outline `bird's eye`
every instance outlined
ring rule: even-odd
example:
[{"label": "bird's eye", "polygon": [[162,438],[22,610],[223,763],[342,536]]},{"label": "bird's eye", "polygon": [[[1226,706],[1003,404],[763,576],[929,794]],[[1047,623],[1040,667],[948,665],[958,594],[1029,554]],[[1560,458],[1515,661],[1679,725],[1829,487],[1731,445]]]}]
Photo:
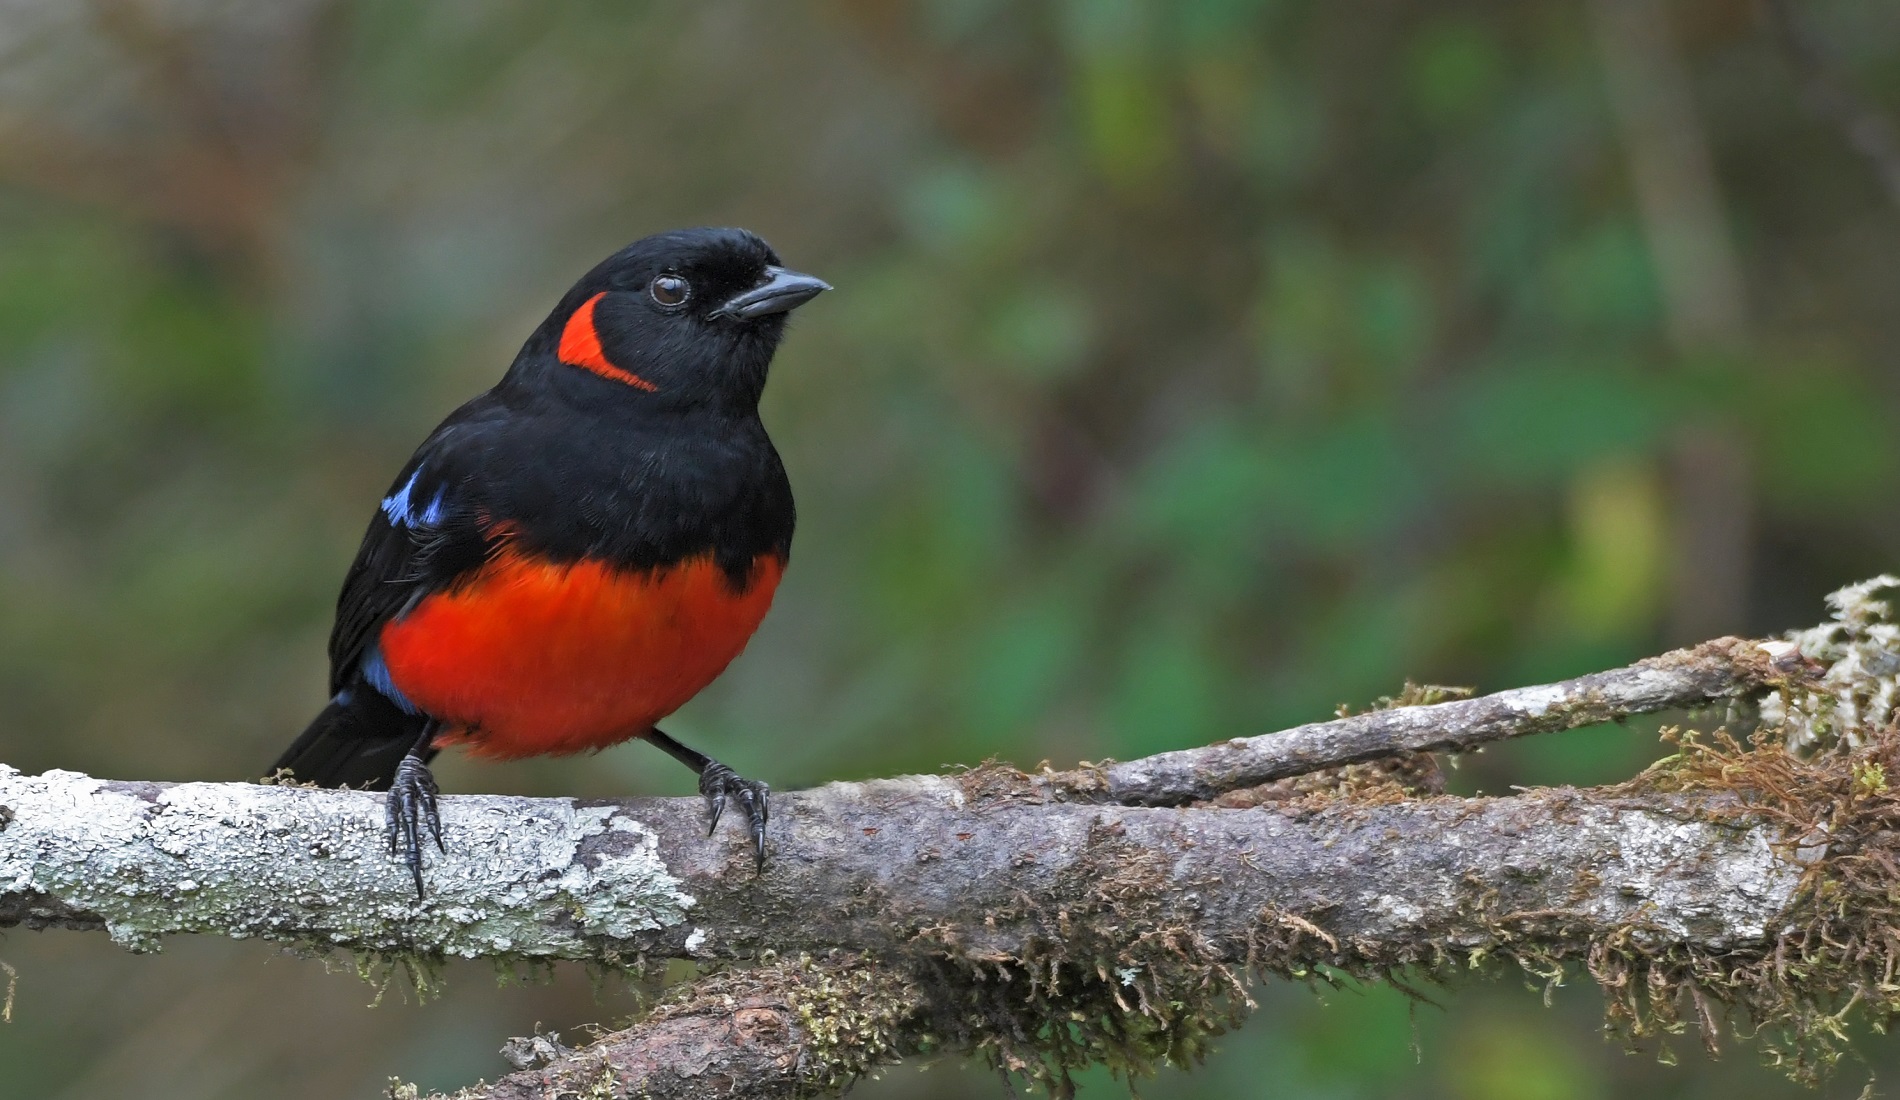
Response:
[{"label": "bird's eye", "polygon": [[689,282],[678,275],[662,274],[653,279],[649,287],[650,295],[656,303],[663,307],[676,307],[684,303],[690,295],[691,290]]}]

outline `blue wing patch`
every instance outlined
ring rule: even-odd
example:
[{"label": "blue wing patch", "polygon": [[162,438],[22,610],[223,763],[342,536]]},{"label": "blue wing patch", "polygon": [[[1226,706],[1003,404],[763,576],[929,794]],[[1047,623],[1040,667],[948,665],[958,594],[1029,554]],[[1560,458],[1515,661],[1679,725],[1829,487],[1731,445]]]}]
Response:
[{"label": "blue wing patch", "polygon": [[422,471],[418,468],[400,490],[385,498],[381,503],[381,508],[392,526],[431,527],[439,525],[444,513],[446,488],[440,488],[429,502],[418,510],[417,503],[413,498],[413,492]]},{"label": "blue wing patch", "polygon": [[379,648],[372,650],[362,666],[362,676],[368,684],[407,714],[416,715],[422,713],[394,683]]}]

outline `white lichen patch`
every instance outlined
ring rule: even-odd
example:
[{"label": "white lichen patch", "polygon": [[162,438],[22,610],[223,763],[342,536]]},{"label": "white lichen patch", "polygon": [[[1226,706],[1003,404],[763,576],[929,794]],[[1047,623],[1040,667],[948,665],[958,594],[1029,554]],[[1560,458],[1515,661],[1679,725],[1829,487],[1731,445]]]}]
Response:
[{"label": "white lichen patch", "polygon": [[[1638,809],[1573,800],[1564,804],[1561,827],[1546,822],[1528,827],[1503,805],[1392,849],[1390,882],[1355,897],[1356,916],[1370,937],[1405,937],[1426,929],[1455,946],[1478,949],[1497,942],[1498,928],[1490,919],[1532,914],[1578,918],[1601,927],[1628,927],[1640,940],[1720,947],[1764,942],[1794,905],[1803,864],[1770,846],[1780,833],[1766,825],[1741,828]],[[1481,919],[1444,929],[1445,914],[1475,912]]]},{"label": "white lichen patch", "polygon": [[1424,917],[1425,911],[1418,906],[1394,894],[1382,894],[1375,900],[1375,908],[1398,926],[1406,926],[1414,924]]},{"label": "white lichen patch", "polygon": [[135,950],[154,949],[162,936],[187,932],[213,932],[359,950],[470,956],[597,957],[602,941],[620,941],[681,923],[694,902],[665,866],[653,830],[611,807],[577,807],[566,801],[474,796],[444,798],[441,811],[448,852],[428,850],[427,899],[418,901],[406,866],[387,852],[380,794],[277,788],[244,784],[112,785],[77,773],[56,771],[32,778],[0,765],[0,802],[13,816],[0,832],[0,893],[38,893],[100,918],[116,941]]},{"label": "white lichen patch", "polygon": [[1594,810],[1615,833],[1615,843],[1591,869],[1601,884],[1588,904],[1599,918],[1612,923],[1635,902],[1641,910],[1641,922],[1665,938],[1694,940],[1712,946],[1762,941],[1792,902],[1801,874],[1799,863],[1777,855],[1764,828],[1735,829],[1712,823],[1679,819],[1658,813]]},{"label": "white lichen patch", "polygon": [[1569,702],[1568,692],[1559,684],[1516,690],[1506,694],[1506,698],[1513,709],[1534,717],[1542,717],[1552,710]]},{"label": "white lichen patch", "polygon": [[799,793],[801,797],[820,805],[852,804],[861,802],[888,803],[914,801],[961,810],[967,803],[961,787],[949,778],[935,775],[906,775],[847,783],[830,783]]},{"label": "white lichen patch", "polygon": [[1770,695],[1760,706],[1764,725],[1782,727],[1788,748],[1807,757],[1840,746],[1851,750],[1860,747],[1860,730],[1884,728],[1894,722],[1900,698],[1900,623],[1896,623],[1895,598],[1900,595],[1900,577],[1885,574],[1839,590],[1827,598],[1834,613],[1833,621],[1787,636],[1803,655],[1826,666],[1820,688]]}]

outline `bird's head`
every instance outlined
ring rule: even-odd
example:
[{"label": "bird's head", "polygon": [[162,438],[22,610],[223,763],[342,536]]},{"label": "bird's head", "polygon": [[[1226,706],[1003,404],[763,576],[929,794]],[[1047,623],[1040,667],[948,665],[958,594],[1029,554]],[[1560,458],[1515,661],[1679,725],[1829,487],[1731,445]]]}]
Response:
[{"label": "bird's head", "polygon": [[774,250],[756,234],[737,228],[696,228],[658,234],[639,240],[607,258],[576,283],[524,348],[523,356],[553,367],[603,379],[667,405],[708,405],[748,411],[756,407],[788,313],[830,287],[820,279],[784,268]]}]

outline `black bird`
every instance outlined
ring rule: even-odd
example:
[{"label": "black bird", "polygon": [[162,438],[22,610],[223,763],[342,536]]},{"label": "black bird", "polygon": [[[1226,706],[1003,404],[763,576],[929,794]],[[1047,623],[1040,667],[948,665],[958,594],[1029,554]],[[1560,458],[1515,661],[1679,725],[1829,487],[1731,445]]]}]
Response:
[{"label": "black bird", "polygon": [[795,516],[789,481],[758,414],[758,403],[789,312],[830,287],[819,279],[786,269],[762,238],[741,229],[701,228],[654,235],[629,245],[586,273],[528,339],[500,382],[447,417],[399,472],[375,513],[342,589],[329,648],[332,700],[275,765],[298,781],[386,790],[390,851],[403,850],[421,894],[421,830],[443,845],[429,760],[449,743],[495,759],[580,752],[644,737],[697,772],[714,827],[729,798],[741,806],[762,867],[768,788],[673,740],[655,726],[715,679],[742,650],[766,613],[789,556]]}]

